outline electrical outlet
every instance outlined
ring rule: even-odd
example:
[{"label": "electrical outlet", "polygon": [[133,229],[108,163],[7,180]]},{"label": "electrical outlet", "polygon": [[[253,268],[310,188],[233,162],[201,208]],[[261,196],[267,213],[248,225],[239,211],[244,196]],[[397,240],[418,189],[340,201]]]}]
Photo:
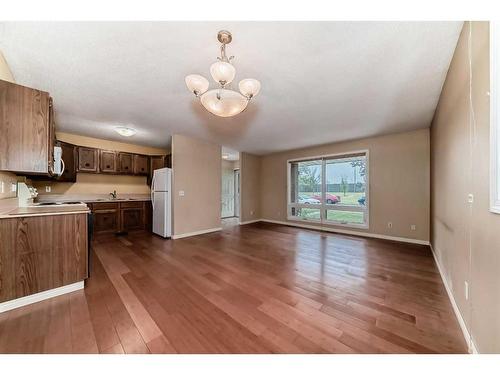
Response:
[{"label": "electrical outlet", "polygon": [[392,228],[393,227],[393,223],[392,222],[388,222],[387,224],[388,228]]},{"label": "electrical outlet", "polygon": [[185,192],[182,190],[179,191],[179,196],[185,196]]},{"label": "electrical outlet", "polygon": [[52,192],[51,191],[51,186],[45,186],[45,191],[48,193]]},{"label": "electrical outlet", "polygon": [[253,216],[254,215],[254,211],[250,211],[250,215]]},{"label": "electrical outlet", "polygon": [[469,285],[467,281],[464,282],[465,286],[465,299],[468,300],[469,298]]},{"label": "electrical outlet", "polygon": [[410,227],[411,230],[414,231],[416,230],[416,225],[414,224],[413,223]]},{"label": "electrical outlet", "polygon": [[472,204],[474,200],[474,195],[472,194],[468,194],[468,203],[471,203]]}]

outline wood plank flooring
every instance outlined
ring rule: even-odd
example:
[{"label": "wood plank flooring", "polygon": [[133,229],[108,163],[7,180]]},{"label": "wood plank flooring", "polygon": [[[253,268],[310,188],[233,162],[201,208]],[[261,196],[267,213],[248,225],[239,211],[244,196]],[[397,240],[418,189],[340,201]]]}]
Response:
[{"label": "wood plank flooring", "polygon": [[243,226],[226,227],[222,232],[171,241],[144,232],[132,233],[125,237],[101,236],[95,239],[91,275],[83,290],[0,314],[0,353],[466,353],[466,345],[428,247],[326,233],[266,223],[257,223]]}]

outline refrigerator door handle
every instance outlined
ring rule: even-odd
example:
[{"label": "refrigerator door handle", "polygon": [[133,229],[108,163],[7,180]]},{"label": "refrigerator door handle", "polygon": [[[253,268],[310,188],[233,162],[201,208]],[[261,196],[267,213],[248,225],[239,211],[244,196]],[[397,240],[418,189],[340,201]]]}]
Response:
[{"label": "refrigerator door handle", "polygon": [[154,210],[154,182],[155,180],[154,175],[153,173],[153,177],[152,179],[150,195],[151,195],[152,210]]}]

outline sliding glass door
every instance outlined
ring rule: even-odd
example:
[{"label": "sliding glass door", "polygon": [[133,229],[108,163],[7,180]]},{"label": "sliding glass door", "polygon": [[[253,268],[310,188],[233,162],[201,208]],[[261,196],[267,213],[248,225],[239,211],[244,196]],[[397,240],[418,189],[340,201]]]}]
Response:
[{"label": "sliding glass door", "polygon": [[353,153],[338,155],[327,155],[308,159],[292,160],[288,161],[288,219],[293,220],[301,220],[328,224],[368,228],[368,205],[369,201],[368,192],[368,150]]}]

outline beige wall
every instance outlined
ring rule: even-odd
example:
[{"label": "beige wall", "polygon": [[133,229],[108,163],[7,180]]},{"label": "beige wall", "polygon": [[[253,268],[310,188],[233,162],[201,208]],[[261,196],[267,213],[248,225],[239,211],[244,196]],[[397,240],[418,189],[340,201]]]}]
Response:
[{"label": "beige wall", "polygon": [[[120,194],[148,194],[150,190],[145,176],[132,176],[110,175],[83,173],[77,173],[77,182],[73,183],[46,181],[36,181],[32,183],[37,188],[40,195],[49,194],[106,194],[115,190]],[[93,147],[111,150],[144,154],[151,155],[159,155],[168,153],[168,150],[112,141],[83,136],[60,132],[56,132],[56,138],[59,140],[81,146]],[[51,187],[51,193],[46,193],[45,189],[46,185]]]},{"label": "beige wall", "polygon": [[[431,242],[462,315],[479,352],[500,352],[500,215],[489,212],[489,26],[487,22],[472,22],[472,99],[476,122],[475,140],[470,138],[471,133],[469,89],[469,66],[468,51],[469,23],[465,23],[445,82],[431,130],[432,176]],[[470,299],[465,299],[465,280],[469,283]],[[475,195],[472,207],[467,201],[469,192]]]},{"label": "beige wall", "polygon": [[[173,135],[172,140],[173,184],[172,194],[173,206],[173,217],[174,235],[179,235],[222,227],[221,225],[221,146],[205,142],[182,135]],[[184,191],[184,196],[179,196],[179,191]]]},{"label": "beige wall", "polygon": [[245,222],[262,218],[260,209],[261,195],[261,157],[242,152],[240,155],[240,199],[241,203],[240,212],[240,222]]},{"label": "beige wall", "polygon": [[[0,199],[4,199],[9,198],[16,197],[16,193],[10,192],[10,187],[11,183],[17,183],[17,178],[13,173],[5,172],[0,172],[0,183],[4,183],[4,193],[0,193]],[[6,81],[15,82],[11,72],[5,59],[3,55],[0,50],[0,79]]]},{"label": "beige wall", "polygon": [[[352,229],[356,231],[428,241],[429,239],[429,207],[430,203],[429,182],[430,175],[429,168],[429,129],[415,131],[384,136],[363,139],[349,142],[337,143],[278,153],[262,157],[261,186],[261,218],[270,220],[287,221],[287,160],[289,159],[349,152],[361,150],[369,150],[369,179],[370,185],[369,230]],[[416,231],[409,229],[412,224],[416,225]],[[388,229],[388,222],[393,222],[393,227]]]}]

